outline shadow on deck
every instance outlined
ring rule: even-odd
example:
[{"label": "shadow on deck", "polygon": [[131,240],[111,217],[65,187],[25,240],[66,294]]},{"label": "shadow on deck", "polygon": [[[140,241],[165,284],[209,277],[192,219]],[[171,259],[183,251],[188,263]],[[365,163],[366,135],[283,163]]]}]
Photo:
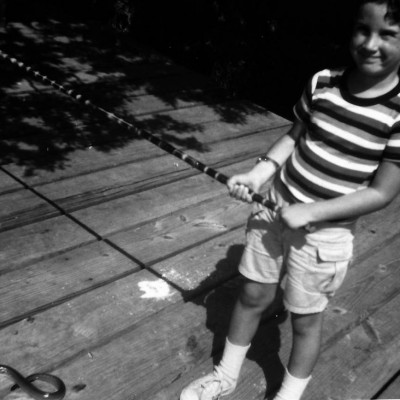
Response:
[{"label": "shadow on deck", "polygon": [[[24,73],[21,69],[3,59],[1,79],[0,216],[0,296],[0,328],[1,364],[9,364],[27,375],[40,371],[52,372],[65,380],[68,400],[176,399],[182,387],[192,378],[209,370],[221,351],[230,314],[240,280],[236,269],[243,247],[244,225],[250,208],[229,198],[220,184],[100,114]],[[251,167],[258,155],[287,130],[290,122],[249,102],[225,97],[209,80],[137,45],[118,52],[82,24],[67,25],[53,21],[46,23],[11,23],[1,36],[2,50],[100,106],[229,175]],[[399,198],[388,209],[360,220],[355,261],[347,280],[327,310],[322,355],[305,397],[311,399],[344,399],[395,398],[400,392],[398,374],[400,369],[398,315],[400,298],[399,261]],[[290,347],[290,325],[284,313],[263,322],[244,367],[240,386],[230,399],[267,399],[279,384]],[[22,394],[9,392],[10,384],[3,375],[0,381],[0,395],[6,400]]]}]

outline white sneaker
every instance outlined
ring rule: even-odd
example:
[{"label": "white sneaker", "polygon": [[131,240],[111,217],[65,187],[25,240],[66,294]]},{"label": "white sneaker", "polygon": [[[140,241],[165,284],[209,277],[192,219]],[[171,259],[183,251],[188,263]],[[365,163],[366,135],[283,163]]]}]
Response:
[{"label": "white sneaker", "polygon": [[205,376],[194,381],[184,388],[180,396],[180,400],[217,400],[221,397],[231,394],[236,388],[236,381],[232,381],[224,378],[221,373],[220,374],[216,368],[213,372]]}]

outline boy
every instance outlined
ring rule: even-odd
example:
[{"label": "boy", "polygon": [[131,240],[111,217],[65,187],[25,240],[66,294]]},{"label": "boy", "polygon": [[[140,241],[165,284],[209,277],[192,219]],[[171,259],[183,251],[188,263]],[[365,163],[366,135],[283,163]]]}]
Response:
[{"label": "boy", "polygon": [[283,208],[278,215],[256,204],[247,226],[247,243],[239,268],[245,280],[234,309],[222,359],[212,373],[191,383],[181,394],[181,400],[214,400],[231,393],[235,389],[240,369],[263,312],[271,306],[277,295],[279,285],[284,291],[284,306],[290,311],[293,333],[292,349],[283,382],[274,400],[299,400],[309,381],[319,353],[323,315],[329,299],[342,283],[351,258],[354,227],[357,217],[383,208],[392,201],[400,189],[400,87],[398,71],[400,64],[400,0],[365,0],[360,2],[350,43],[350,51],[354,65],[347,69],[325,70],[314,75],[294,109],[296,120],[290,131],[273,145],[266,156],[262,157],[251,171],[232,177],[228,183],[229,195],[250,203],[249,188],[257,192],[263,184],[275,176],[267,196]]}]

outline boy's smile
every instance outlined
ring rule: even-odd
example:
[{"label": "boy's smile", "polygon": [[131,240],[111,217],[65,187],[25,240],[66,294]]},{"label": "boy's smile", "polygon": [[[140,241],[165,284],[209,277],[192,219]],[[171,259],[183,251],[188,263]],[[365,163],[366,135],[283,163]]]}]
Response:
[{"label": "boy's smile", "polygon": [[386,4],[379,4],[371,2],[363,5],[356,20],[350,44],[350,51],[359,73],[366,78],[379,81],[386,80],[389,85],[391,81],[398,80],[397,76],[400,63],[400,24],[392,21],[385,17],[387,10]]}]

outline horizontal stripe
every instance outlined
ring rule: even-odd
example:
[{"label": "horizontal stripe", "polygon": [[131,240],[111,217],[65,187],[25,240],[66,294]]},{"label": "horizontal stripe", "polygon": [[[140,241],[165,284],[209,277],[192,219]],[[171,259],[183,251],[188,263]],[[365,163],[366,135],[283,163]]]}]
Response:
[{"label": "horizontal stripe", "polygon": [[296,149],[300,154],[301,159],[312,168],[315,170],[319,170],[323,174],[331,176],[338,180],[348,181],[351,184],[360,184],[366,180],[366,173],[358,171],[346,169],[336,164],[329,163],[326,159],[321,158],[315,154],[310,155],[306,148],[301,145]]},{"label": "horizontal stripe", "polygon": [[367,164],[378,163],[381,157],[382,151],[367,149],[357,145],[357,143],[347,142],[343,139],[339,138],[328,132],[322,130],[318,127],[310,123],[311,127],[311,131],[309,133],[310,139],[315,142],[321,142],[325,145],[326,149],[332,153],[341,153],[341,156],[347,159]]},{"label": "horizontal stripe", "polygon": [[293,195],[293,196],[301,202],[306,203],[310,203],[315,201],[316,199],[310,197],[305,195],[300,191],[293,185],[288,182],[286,176],[287,175],[282,172],[281,175],[281,180],[285,183],[289,190]]},{"label": "horizontal stripe", "polygon": [[399,164],[400,162],[400,152],[396,152],[389,150],[384,153],[383,160],[393,162],[397,164]]},{"label": "horizontal stripe", "polygon": [[357,144],[357,146],[363,147],[367,149],[371,149],[381,151],[385,148],[385,143],[377,143],[364,139],[361,137],[339,128],[322,120],[314,119],[314,123],[322,129],[344,139],[352,143]]},{"label": "horizontal stripe", "polygon": [[377,140],[386,139],[390,133],[390,129],[387,125],[380,123],[382,122],[371,118],[368,119],[353,113],[349,110],[337,107],[326,101],[321,101],[314,105],[313,110],[324,116],[327,121],[332,120],[344,127],[348,130],[355,129],[360,132],[367,133],[370,140]]},{"label": "horizontal stripe", "polygon": [[400,139],[390,139],[388,142],[388,147],[392,147],[399,148],[400,150]]},{"label": "horizontal stripe", "polygon": [[375,119],[380,121],[388,126],[392,126],[395,122],[394,118],[389,115],[385,114],[370,107],[361,107],[356,105],[350,104],[341,97],[335,93],[329,92],[325,92],[317,94],[313,97],[313,101],[317,101],[321,99],[328,100],[332,103],[336,105],[349,110],[353,113],[371,119]]},{"label": "horizontal stripe", "polygon": [[295,168],[290,160],[288,164],[287,163],[286,173],[289,179],[296,183],[296,188],[304,194],[304,195],[313,197],[315,199],[327,199],[331,198],[336,197],[342,194],[342,193],[331,190],[325,187],[316,185],[311,181],[306,180]]},{"label": "horizontal stripe", "polygon": [[306,180],[313,183],[317,186],[323,187],[327,189],[345,194],[347,193],[351,193],[353,190],[345,186],[332,183],[328,181],[321,179],[315,175],[312,174],[302,167],[297,161],[295,157],[293,157],[292,160],[293,165],[298,172]]},{"label": "horizontal stripe", "polygon": [[370,173],[374,171],[375,168],[372,166],[354,162],[347,160],[342,157],[339,157],[331,154],[325,150],[320,147],[316,146],[314,142],[310,141],[309,140],[308,145],[309,149],[320,157],[325,159],[334,164],[340,165],[342,168],[348,169],[366,172]]}]

